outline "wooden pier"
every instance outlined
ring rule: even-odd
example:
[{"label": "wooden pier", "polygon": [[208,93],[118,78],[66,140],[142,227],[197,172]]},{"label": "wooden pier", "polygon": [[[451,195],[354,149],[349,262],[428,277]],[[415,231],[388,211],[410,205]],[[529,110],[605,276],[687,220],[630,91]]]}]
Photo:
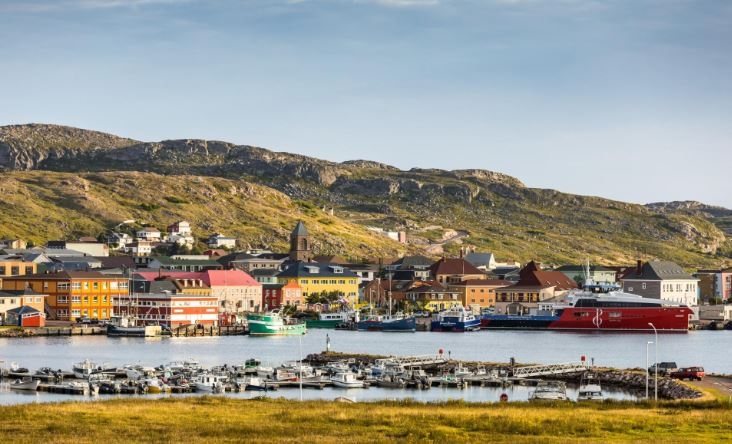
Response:
[{"label": "wooden pier", "polygon": [[528,378],[540,376],[546,376],[570,373],[578,373],[588,370],[588,365],[582,362],[580,363],[575,363],[555,364],[515,367],[512,374],[513,378]]}]

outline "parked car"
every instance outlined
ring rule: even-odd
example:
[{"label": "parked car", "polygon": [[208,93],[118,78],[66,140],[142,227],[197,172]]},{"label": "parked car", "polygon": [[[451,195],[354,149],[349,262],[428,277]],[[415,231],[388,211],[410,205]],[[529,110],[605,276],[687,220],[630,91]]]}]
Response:
[{"label": "parked car", "polygon": [[662,376],[666,376],[671,372],[677,370],[677,364],[674,362],[662,362],[653,365],[647,369],[650,374],[655,374],[656,370],[656,365],[658,368],[658,374]]},{"label": "parked car", "polygon": [[692,367],[680,368],[677,370],[670,373],[669,376],[672,378],[682,380],[686,379],[693,380],[695,379],[700,381],[705,377],[705,372],[703,367],[696,366]]}]

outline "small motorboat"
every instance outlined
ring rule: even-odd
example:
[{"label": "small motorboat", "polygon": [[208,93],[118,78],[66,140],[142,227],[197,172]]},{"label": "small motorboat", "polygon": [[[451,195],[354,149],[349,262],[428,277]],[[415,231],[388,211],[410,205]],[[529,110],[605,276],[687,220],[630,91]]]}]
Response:
[{"label": "small motorboat", "polygon": [[40,383],[40,380],[35,380],[29,377],[25,377],[21,379],[17,379],[9,384],[9,388],[16,390],[36,391]]}]

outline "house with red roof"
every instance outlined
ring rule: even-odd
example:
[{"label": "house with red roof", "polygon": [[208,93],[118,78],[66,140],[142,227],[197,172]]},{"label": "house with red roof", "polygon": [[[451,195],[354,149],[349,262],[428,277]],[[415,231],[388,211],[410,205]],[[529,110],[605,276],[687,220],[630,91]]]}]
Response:
[{"label": "house with red roof", "polygon": [[560,271],[543,271],[536,262],[530,261],[519,273],[519,281],[510,286],[499,288],[496,292],[495,312],[501,314],[527,314],[533,309],[537,309],[539,303],[549,299],[563,296],[571,290],[578,288],[577,282]]},{"label": "house with red roof", "polygon": [[221,311],[227,313],[237,313],[255,311],[260,311],[262,308],[262,284],[257,281],[244,271],[234,269],[232,270],[208,270],[203,272],[203,280],[211,289],[212,295],[217,297],[219,301]]},{"label": "house with red roof", "polygon": [[443,257],[438,261],[432,264],[429,271],[436,281],[444,285],[452,283],[456,283],[471,279],[483,279],[487,278],[486,272],[479,269],[463,258],[447,258]]}]

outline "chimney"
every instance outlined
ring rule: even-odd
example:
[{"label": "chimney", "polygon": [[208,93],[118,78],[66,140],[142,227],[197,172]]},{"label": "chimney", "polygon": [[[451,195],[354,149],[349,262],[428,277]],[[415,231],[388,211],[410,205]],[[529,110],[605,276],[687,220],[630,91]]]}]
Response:
[{"label": "chimney", "polygon": [[637,263],[636,274],[640,276],[642,271],[642,262],[639,258],[637,261]]}]

